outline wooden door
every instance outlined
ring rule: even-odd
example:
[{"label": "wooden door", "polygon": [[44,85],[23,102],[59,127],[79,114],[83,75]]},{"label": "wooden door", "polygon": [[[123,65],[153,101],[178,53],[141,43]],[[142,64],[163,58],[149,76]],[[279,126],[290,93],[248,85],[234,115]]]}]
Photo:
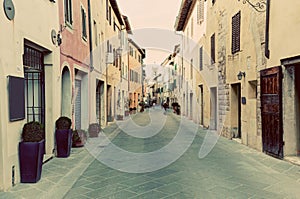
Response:
[{"label": "wooden door", "polygon": [[267,69],[260,71],[261,83],[261,105],[262,127],[262,133],[263,151],[268,154],[278,158],[283,158],[283,134],[282,101],[282,71],[281,67],[275,67]]}]

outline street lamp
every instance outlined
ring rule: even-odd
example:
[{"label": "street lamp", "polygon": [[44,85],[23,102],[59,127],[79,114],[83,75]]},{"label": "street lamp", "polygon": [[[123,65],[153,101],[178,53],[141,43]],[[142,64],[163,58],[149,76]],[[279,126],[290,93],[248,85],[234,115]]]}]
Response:
[{"label": "street lamp", "polygon": [[245,72],[240,71],[237,76],[238,78],[238,80],[242,80],[242,77],[245,77],[246,73],[245,75]]}]

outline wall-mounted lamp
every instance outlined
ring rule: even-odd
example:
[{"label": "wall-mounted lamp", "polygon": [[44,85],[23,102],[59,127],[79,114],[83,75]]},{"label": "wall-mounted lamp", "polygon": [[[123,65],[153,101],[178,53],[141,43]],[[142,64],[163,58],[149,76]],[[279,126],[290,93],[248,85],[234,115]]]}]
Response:
[{"label": "wall-mounted lamp", "polygon": [[245,75],[245,72],[240,71],[237,76],[238,78],[238,80],[242,80],[242,77],[245,77],[246,73]]},{"label": "wall-mounted lamp", "polygon": [[56,3],[56,0],[48,0],[51,2]]},{"label": "wall-mounted lamp", "polygon": [[61,34],[57,34],[57,43],[59,47],[62,43],[62,38]]}]

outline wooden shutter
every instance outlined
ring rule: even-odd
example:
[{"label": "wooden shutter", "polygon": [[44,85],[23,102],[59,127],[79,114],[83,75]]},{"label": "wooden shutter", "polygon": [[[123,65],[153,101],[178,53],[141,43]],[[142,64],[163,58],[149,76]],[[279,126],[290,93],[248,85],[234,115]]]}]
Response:
[{"label": "wooden shutter", "polygon": [[237,14],[232,17],[232,54],[236,53],[236,52],[240,51],[240,28],[241,22],[240,24],[241,18],[241,14],[240,10]]},{"label": "wooden shutter", "polygon": [[214,33],[211,37],[211,63],[214,64],[215,62],[215,35]]},{"label": "wooden shutter", "polygon": [[197,24],[201,24],[203,22],[204,18],[204,0],[200,0],[198,1],[197,12]]},{"label": "wooden shutter", "polygon": [[199,70],[202,71],[203,69],[203,47],[200,47],[199,52]]}]

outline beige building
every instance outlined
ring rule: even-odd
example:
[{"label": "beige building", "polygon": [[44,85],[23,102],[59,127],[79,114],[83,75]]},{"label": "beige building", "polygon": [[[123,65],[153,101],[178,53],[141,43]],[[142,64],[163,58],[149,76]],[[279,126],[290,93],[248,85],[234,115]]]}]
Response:
[{"label": "beige building", "polygon": [[142,91],[142,78],[143,70],[142,68],[143,64],[143,60],[145,57],[145,50],[141,48],[131,39],[129,39],[128,42],[129,51],[128,52],[128,62],[129,70],[128,68],[129,76],[129,90],[128,88],[129,96],[129,108],[134,108],[139,109],[139,102],[143,100]]},{"label": "beige building", "polygon": [[91,73],[90,86],[91,90],[97,92],[91,92],[90,104],[90,123],[98,123],[102,126],[106,126],[107,122],[111,122],[116,118],[122,118],[125,114],[126,104],[128,93],[128,59],[127,55],[128,49],[128,43],[127,45],[128,36],[131,32],[129,21],[127,17],[121,14],[116,0],[109,0],[105,1],[92,2],[92,20],[93,28],[92,26],[93,40],[93,65],[94,67]]},{"label": "beige building", "polygon": [[211,57],[209,53],[209,40],[207,36],[211,31],[207,25],[210,21],[207,17],[207,6],[208,2],[203,0],[195,0],[193,1],[182,1],[182,3],[175,24],[175,30],[180,32],[182,38],[180,46],[180,52],[174,60],[177,66],[178,88],[175,92],[179,93],[179,103],[181,106],[181,111],[183,115],[185,115],[194,121],[205,127],[210,127],[211,129],[215,129],[217,120],[216,115],[216,93],[214,93],[214,100],[210,100],[211,92],[216,91],[217,81],[217,77],[216,68],[211,61]]},{"label": "beige building", "polygon": [[237,1],[208,1],[197,0],[193,1],[183,1],[176,21],[175,28],[176,31],[182,31],[182,60],[179,59],[179,74],[183,75],[180,85],[182,100],[182,113],[190,118],[211,129],[217,129],[226,137],[239,139],[243,143],[259,150],[262,148],[262,139],[260,125],[259,97],[257,94],[257,88],[259,76],[259,69],[266,66],[266,60],[264,54],[265,32],[265,23],[266,11],[258,12],[246,2],[244,3]]},{"label": "beige building", "polygon": [[232,138],[239,138],[243,144],[248,145],[261,151],[261,134],[258,125],[258,119],[259,114],[257,104],[259,100],[257,93],[258,68],[265,66],[266,60],[263,54],[265,41],[264,34],[265,27],[264,23],[265,19],[265,12],[258,12],[252,7],[248,3],[244,4],[237,1],[228,2],[216,1],[215,3],[209,2],[208,8],[211,11],[207,18],[216,18],[214,38],[215,42],[211,42],[211,52],[214,47],[216,54],[216,66],[218,69],[218,88],[217,92],[218,100],[218,119],[220,130],[225,137]]},{"label": "beige building", "polygon": [[[59,52],[59,48],[57,40],[57,34],[59,30],[59,23],[58,4],[48,1],[38,1],[34,3],[20,0],[9,1],[5,0],[4,4],[8,6],[1,6],[1,11],[0,24],[2,28],[2,36],[0,39],[0,78],[1,84],[0,95],[1,95],[0,104],[0,190],[8,190],[15,183],[20,182],[19,169],[18,146],[21,136],[22,128],[25,123],[34,120],[42,122],[45,126],[46,140],[46,156],[51,155],[54,147],[54,139],[55,121],[60,115],[60,103],[61,93],[57,91],[61,84]],[[23,82],[14,90],[9,89],[9,85],[17,78]],[[18,95],[18,99],[17,104],[11,104],[16,100],[12,100]],[[17,105],[17,108],[13,108]]]}]

